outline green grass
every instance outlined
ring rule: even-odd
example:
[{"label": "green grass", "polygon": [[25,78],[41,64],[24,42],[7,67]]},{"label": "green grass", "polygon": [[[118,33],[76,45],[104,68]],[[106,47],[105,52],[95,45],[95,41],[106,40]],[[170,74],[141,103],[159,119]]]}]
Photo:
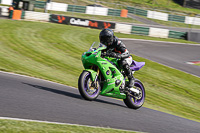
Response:
[{"label": "green grass", "polygon": [[140,16],[141,17],[151,20],[159,24],[166,26],[174,27],[187,28],[192,30],[193,29],[200,29],[200,26],[198,25],[187,24],[179,22],[169,21],[164,21],[155,19],[151,19],[146,17]]},{"label": "green grass", "polygon": [[[181,6],[173,1],[174,0],[111,0],[108,2],[112,3],[116,3],[128,6],[135,6],[133,7],[137,6],[138,7],[150,9],[150,10],[157,9],[169,11],[175,12],[174,11],[182,13],[192,14],[196,14],[200,13],[200,11],[197,9],[186,8]],[[107,1],[105,0],[99,0],[102,1]]]},{"label": "green grass", "polygon": [[[143,24],[143,23],[134,19],[130,18],[125,18],[113,16],[101,16],[84,14],[80,13],[70,12],[50,11],[48,11],[49,13],[54,14],[58,14],[68,16],[78,17],[87,19],[91,19],[102,20],[119,22],[134,23],[138,23]],[[112,2],[119,3],[127,5],[131,5],[138,4],[140,3],[142,7],[143,6],[148,5],[150,3],[154,6],[157,4],[164,5],[169,4],[175,7],[176,7],[177,10],[177,6],[179,4],[173,3],[171,0],[168,4],[168,0],[164,0],[158,1],[158,0],[153,5],[151,0],[151,2],[146,0],[141,1],[137,1],[123,0],[124,1],[112,0],[114,1],[109,1]],[[185,24],[185,23],[170,21],[165,21],[154,19],[148,18],[143,16],[139,16],[147,19],[148,19],[162,25],[175,27],[190,28],[195,28],[200,29],[200,26],[198,25]],[[76,3],[71,3],[71,1],[59,0],[54,0],[54,2],[58,2],[71,4],[84,5],[92,4],[92,1],[84,0],[80,0]],[[189,9],[189,12],[190,10],[193,11],[188,13],[190,14],[186,16],[194,16],[194,14],[196,14],[200,13],[200,11],[200,10],[194,9]],[[184,15],[176,12],[170,12],[172,13],[167,12],[166,13],[179,15],[180,16],[184,16]],[[37,9],[36,7],[35,11],[43,12],[45,10],[41,9]],[[185,8],[181,7],[181,13],[182,13],[183,9],[187,9],[189,8]],[[110,5],[115,7],[112,8],[117,8],[115,5],[111,4]],[[100,4],[104,4],[105,6],[105,2]],[[188,10],[183,10],[185,11],[187,11]],[[160,9],[162,7],[161,5]],[[172,9],[167,9],[170,10]],[[145,2],[146,4],[144,4]],[[124,8],[126,8],[125,6]],[[162,10],[161,12],[163,12]],[[197,12],[198,10],[199,12]],[[94,5],[94,2],[93,3]],[[163,4],[164,3],[166,4]]]},{"label": "green grass", "polygon": [[[0,70],[18,73],[49,80],[71,86],[77,87],[78,78],[83,69],[81,61],[81,55],[84,51],[88,50],[92,42],[97,41],[100,30],[59,24],[20,21],[6,20],[0,20]],[[132,57],[137,61],[145,61],[146,65],[143,69],[135,74],[135,77],[142,80],[146,88],[146,101],[144,105],[146,107],[168,113],[200,122],[200,98],[199,100],[200,92],[200,78],[185,73],[159,64],[136,56]],[[137,38],[173,41],[191,43],[184,40],[172,39],[160,39],[141,36],[120,34],[116,33],[117,37]]]},{"label": "green grass", "polygon": [[51,124],[39,122],[28,122],[24,121],[8,120],[0,120],[0,132],[3,133],[137,133],[135,132],[114,129],[108,128],[99,128],[82,126],[70,125],[55,124]]},{"label": "green grass", "polygon": [[[172,0],[108,0],[110,1],[104,0],[98,0],[101,2],[96,2],[96,4],[102,5],[102,6],[110,8],[114,8],[123,9],[127,7],[127,6],[131,6],[135,7],[144,8],[152,10],[156,9],[160,10],[164,10],[173,12],[185,13],[191,16],[194,16],[194,14],[200,14],[200,10],[196,9],[188,8],[183,7],[176,3]],[[78,0],[74,1],[70,0],[66,1],[67,0],[51,0],[54,2],[66,3],[68,4],[81,5],[86,6],[90,4],[95,4],[95,0]],[[121,5],[116,5],[112,3],[120,4]],[[39,0],[42,1],[46,1],[44,0]]]}]

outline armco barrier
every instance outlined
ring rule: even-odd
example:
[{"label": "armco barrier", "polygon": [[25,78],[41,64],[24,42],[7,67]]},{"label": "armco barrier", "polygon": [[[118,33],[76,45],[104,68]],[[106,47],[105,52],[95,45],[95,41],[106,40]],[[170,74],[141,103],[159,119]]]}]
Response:
[{"label": "armco barrier", "polygon": [[154,11],[148,11],[147,17],[150,18],[159,20],[168,21],[168,14],[167,13],[163,13]]},{"label": "armco barrier", "polygon": [[128,13],[130,13],[143,16],[154,19],[162,20],[167,21],[172,21],[184,23],[189,24],[196,25],[200,25],[200,18],[194,17],[183,16],[173,15],[165,13],[153,11],[148,10],[147,12],[147,10],[139,9],[132,7],[127,7],[128,11]]},{"label": "armco barrier", "polygon": [[0,4],[8,5],[12,5],[13,0],[1,0]]},{"label": "armco barrier", "polygon": [[149,32],[149,36],[154,37],[167,38],[168,38],[169,30],[167,29],[156,28],[150,27]]},{"label": "armco barrier", "polygon": [[68,4],[60,3],[54,2],[50,2],[52,3],[47,3],[47,10],[59,11],[63,11],[66,12],[67,10]]},{"label": "armco barrier", "polygon": [[187,32],[183,32],[173,31],[169,31],[169,33],[168,38],[172,38],[181,39],[187,39]]},{"label": "armco barrier", "polygon": [[200,25],[200,18],[192,17],[185,17],[185,23],[188,24],[196,25]]},{"label": "armco barrier", "polygon": [[86,14],[97,15],[107,16],[108,12],[108,8],[98,7],[87,6],[86,9]]},{"label": "armco barrier", "polygon": [[[70,25],[74,25],[87,27],[101,29],[107,28],[114,29],[115,32],[118,32],[128,34],[133,34],[150,36],[154,37],[169,38],[186,39],[187,38],[187,34],[186,32],[170,31],[168,29],[164,29],[148,27],[143,27],[126,24],[122,24],[118,23],[116,24],[111,22],[107,22],[94,20],[84,19],[72,17],[57,15],[51,15],[47,13],[43,13],[30,11],[24,11],[26,12],[22,12],[22,14],[21,18],[23,19],[23,15],[25,20],[29,20],[48,21],[52,21],[50,22],[65,24]],[[8,7],[0,6],[1,10],[3,10],[4,15],[8,16]]]},{"label": "armco barrier", "polygon": [[128,34],[131,34],[132,26],[132,25],[123,24],[117,23],[116,22],[115,31],[116,32]]},{"label": "armco barrier", "polygon": [[128,13],[130,13],[143,16],[147,17],[147,10],[140,9],[131,7],[127,7]]},{"label": "armco barrier", "polygon": [[46,4],[46,2],[42,1],[35,1],[34,7],[35,6],[37,8],[45,8]]},{"label": "armco barrier", "polygon": [[84,13],[86,12],[86,7],[84,6],[70,5],[68,5],[67,11],[70,12]]},{"label": "armco barrier", "polygon": [[70,25],[74,25],[88,27],[93,28],[102,29],[106,28],[115,29],[115,23],[106,22],[93,20],[85,19],[78,18],[65,16],[56,15],[52,14],[51,16],[50,14],[50,21],[54,23],[58,23]]},{"label": "armco barrier", "polygon": [[1,14],[0,15],[3,16],[9,16],[8,9],[9,8],[5,6],[1,6],[0,9],[1,7]]},{"label": "armco barrier", "polygon": [[[65,11],[69,12],[73,12],[82,13],[94,15],[111,16],[119,16],[119,18],[121,14],[121,10],[117,9],[111,9],[102,7],[86,6],[70,5],[62,3],[52,2],[48,3],[47,4],[47,10],[62,11],[67,12]],[[137,11],[140,15],[140,9],[139,9]]]},{"label": "armco barrier", "polygon": [[32,20],[45,21],[49,21],[49,18],[50,14],[48,13],[35,12],[31,11],[25,11],[25,14],[24,19],[27,20]]},{"label": "armco barrier", "polygon": [[[102,7],[81,6],[64,4],[64,3],[51,2],[46,4],[47,8],[47,10],[62,11],[67,12],[65,11],[74,12],[83,13],[95,15],[99,15],[108,16],[106,15],[113,16],[120,16],[121,12],[121,10],[117,9],[110,9]],[[162,20],[167,21],[173,21],[178,22],[195,25],[200,25],[200,18],[184,16],[173,15],[165,13],[154,11],[146,10],[133,7],[127,7],[128,13],[130,13],[143,16],[154,19]],[[35,3],[35,7],[40,8],[44,8],[46,2],[40,1],[36,1]],[[12,4],[12,0],[1,0],[1,4],[11,5]]]},{"label": "armco barrier", "polygon": [[121,10],[113,9],[108,9],[108,14],[106,15],[111,16],[116,16],[120,17],[121,13]]},{"label": "armco barrier", "polygon": [[132,26],[132,28],[131,33],[134,34],[140,35],[144,35],[148,36],[149,34],[149,27],[142,27],[136,26]]},{"label": "armco barrier", "polygon": [[173,15],[169,14],[168,19],[168,21],[180,22],[184,23],[185,21],[185,16],[183,16]]}]

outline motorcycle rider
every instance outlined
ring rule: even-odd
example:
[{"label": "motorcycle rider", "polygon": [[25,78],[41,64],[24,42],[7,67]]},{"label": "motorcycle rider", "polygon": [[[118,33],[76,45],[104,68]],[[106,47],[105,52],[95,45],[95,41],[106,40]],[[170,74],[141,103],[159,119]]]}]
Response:
[{"label": "motorcycle rider", "polygon": [[120,59],[119,62],[118,61],[120,67],[124,70],[125,74],[128,78],[129,82],[128,86],[125,88],[125,92],[128,88],[133,88],[135,79],[134,78],[133,74],[132,73],[132,69],[131,71],[130,66],[132,62],[132,56],[130,56],[129,52],[126,48],[126,47],[123,42],[118,39],[114,34],[112,30],[107,28],[108,29],[104,29],[100,32],[99,37],[100,43],[101,43],[107,46],[106,50],[105,51],[107,56],[115,58]]}]

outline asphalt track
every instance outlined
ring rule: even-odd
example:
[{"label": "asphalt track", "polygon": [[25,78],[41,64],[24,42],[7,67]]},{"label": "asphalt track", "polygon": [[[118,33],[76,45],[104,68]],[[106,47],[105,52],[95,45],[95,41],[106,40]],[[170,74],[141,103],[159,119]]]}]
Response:
[{"label": "asphalt track", "polygon": [[194,61],[200,61],[200,45],[198,44],[191,45],[185,44],[173,43],[163,42],[149,41],[133,39],[128,40],[126,39],[124,40],[122,39],[125,44],[130,52],[141,57],[143,57],[170,67],[189,73],[194,75],[200,77],[200,66],[193,65],[189,64],[187,64],[187,62]]},{"label": "asphalt track", "polygon": [[128,14],[128,17],[132,18],[143,23],[145,24],[143,24],[133,23],[134,26],[150,27],[158,28],[167,29],[175,31],[186,32],[200,32],[200,29],[193,28],[193,26],[190,27],[189,24],[187,28],[185,27],[186,28],[180,27],[173,27],[173,23],[170,22],[172,21],[168,21],[168,23],[171,23],[171,26],[168,26],[162,25],[146,18],[140,17],[136,15],[132,14]]},{"label": "asphalt track", "polygon": [[[91,102],[82,99],[77,89],[70,87],[46,81],[28,77],[21,76],[0,72],[0,117],[7,117],[27,119],[56,122],[68,123],[86,125],[105,127],[138,131],[154,133],[199,133],[200,129],[200,123],[175,116],[168,114],[143,107],[138,110],[133,110],[126,107],[122,101],[117,100],[106,97],[99,96],[97,100]],[[133,53],[138,54],[142,53],[150,58],[147,51],[152,51],[150,50],[144,51],[146,42],[130,41],[125,41],[127,47],[132,47],[131,49]],[[157,56],[163,57],[158,53],[166,55],[158,50],[164,48],[165,53],[167,53],[167,48],[174,45],[168,44],[154,43],[149,43],[153,48],[153,44],[157,47],[156,50]],[[182,47],[187,47],[187,45],[182,45]],[[175,48],[179,48],[178,44]],[[155,56],[155,54],[151,54]]]}]

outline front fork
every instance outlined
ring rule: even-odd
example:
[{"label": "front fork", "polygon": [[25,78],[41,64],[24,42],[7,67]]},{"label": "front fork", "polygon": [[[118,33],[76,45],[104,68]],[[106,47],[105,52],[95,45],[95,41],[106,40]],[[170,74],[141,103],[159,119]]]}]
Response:
[{"label": "front fork", "polygon": [[[93,79],[91,85],[92,87],[97,88],[97,79],[99,75],[99,68],[97,66],[97,70],[95,78],[93,76]],[[95,66],[91,66],[91,70],[95,70],[94,69],[93,67]],[[100,82],[100,81],[99,80],[99,82]]]}]

